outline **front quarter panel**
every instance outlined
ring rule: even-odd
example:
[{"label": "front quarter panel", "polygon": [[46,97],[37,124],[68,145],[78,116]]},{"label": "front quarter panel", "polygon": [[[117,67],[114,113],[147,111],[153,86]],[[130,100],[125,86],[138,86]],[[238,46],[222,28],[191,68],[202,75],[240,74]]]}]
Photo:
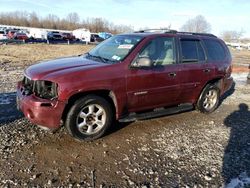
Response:
[{"label": "front quarter panel", "polygon": [[121,115],[126,102],[126,92],[124,70],[125,67],[123,63],[115,64],[101,67],[80,72],[69,75],[63,79],[59,79],[59,100],[68,102],[69,98],[76,94],[83,93],[100,90],[107,90],[112,91],[115,96],[117,103],[117,107],[116,114],[117,112],[117,117]]}]

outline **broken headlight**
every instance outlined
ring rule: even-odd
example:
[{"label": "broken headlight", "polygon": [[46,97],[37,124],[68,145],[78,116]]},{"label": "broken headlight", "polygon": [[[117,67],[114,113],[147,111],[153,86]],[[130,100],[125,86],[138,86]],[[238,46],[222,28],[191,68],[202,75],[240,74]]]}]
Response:
[{"label": "broken headlight", "polygon": [[37,80],[39,81],[35,81],[34,84],[33,90],[36,96],[44,99],[51,99],[51,100],[57,97],[58,95],[57,91],[58,89],[58,85],[56,83],[49,81],[43,81]]},{"label": "broken headlight", "polygon": [[33,93],[33,91],[34,81],[25,76],[22,81],[24,88],[23,92],[24,92],[25,95],[29,95]]}]

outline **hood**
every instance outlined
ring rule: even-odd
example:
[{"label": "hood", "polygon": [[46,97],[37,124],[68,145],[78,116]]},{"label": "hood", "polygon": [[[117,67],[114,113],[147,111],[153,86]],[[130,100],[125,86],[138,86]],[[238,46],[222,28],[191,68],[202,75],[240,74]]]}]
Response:
[{"label": "hood", "polygon": [[85,69],[88,69],[100,66],[104,66],[106,64],[87,59],[83,56],[75,56],[77,57],[73,57],[61,58],[53,60],[41,62],[37,64],[33,65],[29,67],[25,70],[25,75],[33,80],[41,80],[48,77],[52,74],[54,75],[59,74],[60,74],[61,71],[63,75],[64,74],[68,72],[77,71]]}]

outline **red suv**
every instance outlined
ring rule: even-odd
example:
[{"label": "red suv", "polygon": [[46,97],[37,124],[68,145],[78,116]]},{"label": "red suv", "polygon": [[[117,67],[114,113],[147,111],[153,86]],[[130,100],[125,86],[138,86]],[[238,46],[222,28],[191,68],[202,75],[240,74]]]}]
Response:
[{"label": "red suv", "polygon": [[124,34],[113,36],[97,46],[89,52],[83,55],[75,57],[62,58],[33,65],[26,69],[24,79],[17,84],[17,104],[24,114],[32,123],[51,129],[55,129],[65,125],[70,134],[81,140],[91,140],[101,137],[113,123],[116,120],[123,121],[131,121],[160,116],[194,108],[204,113],[210,113],[217,108],[221,96],[231,87],[233,80],[231,76],[231,55],[225,43],[212,34],[192,33],[185,33],[169,30],[171,31],[142,31],[129,34]]},{"label": "red suv", "polygon": [[8,31],[7,35],[9,39],[14,39],[14,36],[17,31],[15,30],[12,30]]},{"label": "red suv", "polygon": [[21,32],[16,32],[13,36],[14,39],[21,40],[27,40],[28,38],[29,37],[25,34],[27,33]]},{"label": "red suv", "polygon": [[63,39],[66,40],[71,40],[69,41],[75,40],[75,36],[71,33],[63,33],[61,34]]}]

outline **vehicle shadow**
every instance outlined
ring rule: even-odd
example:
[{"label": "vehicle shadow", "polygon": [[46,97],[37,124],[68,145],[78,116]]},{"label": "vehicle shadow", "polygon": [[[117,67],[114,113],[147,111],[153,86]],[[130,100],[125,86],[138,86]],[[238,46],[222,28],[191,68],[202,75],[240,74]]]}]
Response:
[{"label": "vehicle shadow", "polygon": [[123,122],[115,121],[110,128],[105,135],[106,136],[112,135],[112,134],[121,130],[124,128],[125,128],[129,125],[133,123],[135,121],[127,122]]},{"label": "vehicle shadow", "polygon": [[233,81],[232,87],[225,93],[221,96],[219,105],[221,105],[222,102],[227,98],[232,95],[235,91],[235,87],[236,83],[234,82]]},{"label": "vehicle shadow", "polygon": [[16,105],[16,94],[15,92],[11,92],[9,93],[0,93],[0,127],[4,124],[14,121],[23,117],[23,114],[17,110]]},{"label": "vehicle shadow", "polygon": [[222,175],[226,184],[230,182],[233,178],[242,178],[242,176],[250,176],[250,113],[248,105],[242,102],[239,106],[239,110],[232,112],[229,116],[225,118],[224,122],[225,126],[231,128],[229,141],[227,146],[224,152],[222,172]]}]

